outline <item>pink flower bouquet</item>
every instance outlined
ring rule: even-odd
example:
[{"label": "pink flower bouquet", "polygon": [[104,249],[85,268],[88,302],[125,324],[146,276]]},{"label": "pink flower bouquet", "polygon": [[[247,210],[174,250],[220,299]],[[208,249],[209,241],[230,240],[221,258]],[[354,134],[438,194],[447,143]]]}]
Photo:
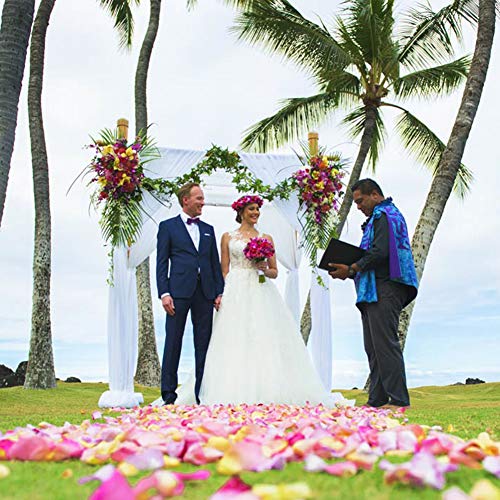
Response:
[{"label": "pink flower bouquet", "polygon": [[[263,261],[268,258],[272,257],[276,253],[272,244],[268,239],[264,238],[254,237],[249,240],[246,246],[243,251],[244,254],[247,259],[255,262],[259,262]],[[265,277],[263,272],[259,270],[259,283],[265,283]]]}]

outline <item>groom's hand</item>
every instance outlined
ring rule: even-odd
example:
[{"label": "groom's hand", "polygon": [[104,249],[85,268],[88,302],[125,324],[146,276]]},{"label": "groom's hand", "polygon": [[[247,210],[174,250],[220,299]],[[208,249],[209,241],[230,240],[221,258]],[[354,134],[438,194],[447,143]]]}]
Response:
[{"label": "groom's hand", "polygon": [[214,306],[217,312],[219,310],[222,298],[222,295],[219,295],[214,301]]},{"label": "groom's hand", "polygon": [[328,272],[332,278],[337,279],[345,280],[348,276],[349,270],[349,266],[345,265],[346,264],[329,263],[328,266],[333,269],[332,270]]},{"label": "groom's hand", "polygon": [[171,316],[175,315],[175,308],[173,300],[171,296],[170,295],[166,295],[161,299],[163,307],[167,314]]}]

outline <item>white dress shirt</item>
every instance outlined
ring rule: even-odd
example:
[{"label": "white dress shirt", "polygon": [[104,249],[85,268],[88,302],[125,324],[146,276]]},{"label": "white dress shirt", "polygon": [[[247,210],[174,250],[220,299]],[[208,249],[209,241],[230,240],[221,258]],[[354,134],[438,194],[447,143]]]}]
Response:
[{"label": "white dress shirt", "polygon": [[199,248],[200,235],[199,224],[194,223],[190,224],[187,223],[188,218],[190,218],[189,215],[182,211],[180,214],[180,216],[191,238],[196,249],[198,250]]}]

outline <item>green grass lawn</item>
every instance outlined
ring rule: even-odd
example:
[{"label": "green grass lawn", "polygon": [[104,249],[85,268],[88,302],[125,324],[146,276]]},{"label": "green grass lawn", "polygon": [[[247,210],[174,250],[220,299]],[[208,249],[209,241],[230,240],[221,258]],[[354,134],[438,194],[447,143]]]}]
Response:
[{"label": "green grass lawn", "polygon": [[[406,414],[412,423],[442,426],[444,430],[465,438],[476,437],[480,432],[487,431],[495,440],[500,440],[500,382],[469,386],[423,387],[410,390],[412,405]],[[30,391],[20,388],[0,389],[0,431],[45,421],[58,425],[68,422],[78,423],[91,417],[101,393],[107,389],[107,385],[86,383],[78,384],[67,384],[59,382],[57,389],[45,391]],[[376,466],[372,472],[362,472],[351,478],[338,478],[323,474],[308,473],[303,471],[303,463],[287,464],[283,471],[271,471],[259,473],[246,473],[242,475],[243,480],[251,484],[264,483],[285,483],[299,481],[307,482],[318,499],[338,498],[361,499],[388,499],[441,498],[441,493],[427,488],[420,490],[403,486],[386,486],[383,482],[383,473]],[[0,481],[0,499],[86,499],[98,483],[82,485],[77,484],[78,479],[95,471],[97,466],[86,465],[77,460],[58,463],[1,462],[10,468],[11,474]],[[218,475],[213,464],[203,467],[215,473],[209,480],[198,483],[188,483],[184,498],[195,499],[207,498],[226,481],[227,477]],[[486,477],[500,488],[500,482],[486,472],[462,468],[448,476],[447,487],[457,485],[467,492],[477,480]],[[158,391],[138,386],[136,390],[142,392],[147,404],[158,397]],[[360,391],[342,391],[347,398],[356,398],[357,404],[364,404],[367,395]],[[176,470],[191,471],[197,468],[184,463]],[[63,478],[63,472],[69,469],[74,473],[71,477]]]}]

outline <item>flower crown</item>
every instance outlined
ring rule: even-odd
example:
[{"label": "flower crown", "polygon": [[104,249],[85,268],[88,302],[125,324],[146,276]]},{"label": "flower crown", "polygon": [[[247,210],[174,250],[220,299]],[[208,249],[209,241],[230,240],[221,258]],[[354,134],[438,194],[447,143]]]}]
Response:
[{"label": "flower crown", "polygon": [[244,208],[246,206],[250,204],[257,204],[260,208],[263,204],[263,200],[260,196],[254,195],[246,195],[241,197],[232,204],[232,209],[238,212]]}]

